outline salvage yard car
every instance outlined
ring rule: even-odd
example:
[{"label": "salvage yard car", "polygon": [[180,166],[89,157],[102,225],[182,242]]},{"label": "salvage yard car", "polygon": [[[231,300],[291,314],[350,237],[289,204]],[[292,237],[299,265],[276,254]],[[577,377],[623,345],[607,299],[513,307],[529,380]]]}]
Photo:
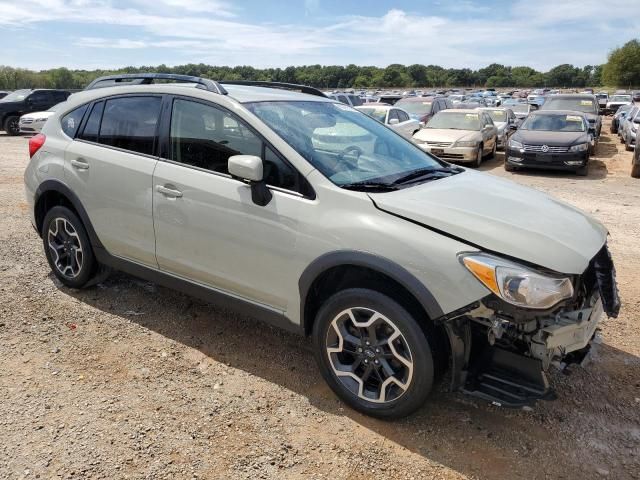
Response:
[{"label": "salvage yard car", "polygon": [[479,167],[485,157],[493,158],[497,149],[498,141],[498,131],[490,117],[486,112],[478,109],[453,109],[439,112],[429,121],[425,127],[414,135],[413,140],[420,148],[440,158],[457,162],[467,163],[474,167]]},{"label": "salvage yard car", "polygon": [[66,100],[69,96],[70,92],[62,90],[36,89],[37,90],[25,89],[21,89],[13,92],[0,100],[0,128],[4,129],[8,135],[18,135],[20,132],[19,120],[22,115],[32,112],[40,112],[48,109],[57,104]]},{"label": "salvage yard car", "polygon": [[519,123],[516,116],[510,108],[503,108],[500,107],[496,108],[478,108],[488,113],[497,129],[498,139],[497,149],[501,149],[505,148],[510,134],[516,129]]},{"label": "salvage yard car", "polygon": [[569,110],[584,113],[589,123],[589,127],[596,141],[599,139],[602,125],[602,120],[599,111],[599,105],[594,95],[590,94],[560,94],[549,96],[547,100],[540,109],[545,110]]},{"label": "salvage yard car", "polygon": [[447,98],[440,96],[434,97],[422,97],[406,98],[401,100],[396,103],[396,106],[403,109],[414,119],[419,121],[420,126],[424,126],[435,114],[442,110],[453,108],[452,102]]},{"label": "salvage yard car", "polygon": [[55,110],[50,109],[42,112],[37,112],[26,114],[21,116],[19,122],[19,127],[20,133],[25,134],[32,134],[39,133],[48,119],[48,118],[52,116]]},{"label": "salvage yard car", "polygon": [[[85,90],[71,97],[29,142],[30,160],[25,172],[26,196],[33,226],[42,238],[45,255],[55,277],[67,287],[84,288],[99,281],[114,268],[253,315],[268,322],[313,338],[313,348],[321,373],[335,393],[349,405],[366,414],[387,418],[405,416],[423,405],[437,376],[450,364],[451,388],[503,406],[521,406],[554,396],[544,373],[554,362],[579,360],[585,355],[603,312],[616,317],[619,307],[614,268],[607,246],[607,229],[596,220],[546,194],[491,176],[449,164],[423,151],[373,119],[309,87],[261,82],[250,85],[165,74],[148,74],[143,78],[165,82]],[[364,147],[346,146],[338,138],[344,130],[362,130],[373,140]],[[492,124],[486,113],[454,111],[479,127]],[[312,142],[317,129],[324,132],[321,147]]]},{"label": "salvage yard car", "polygon": [[611,133],[618,133],[621,122],[625,119],[628,112],[633,108],[633,104],[627,104],[619,107],[613,116],[611,123],[610,130]]},{"label": "salvage yard car", "polygon": [[632,105],[632,96],[625,94],[614,95],[610,97],[606,105],[605,111],[608,113],[613,113],[617,112],[620,107],[626,105]]},{"label": "salvage yard car", "polygon": [[569,170],[574,171],[579,175],[585,176],[588,172],[589,153],[592,146],[592,138],[585,116],[574,111],[542,111],[531,113],[509,141],[504,166],[508,172],[522,167],[535,168]]},{"label": "salvage yard car", "polygon": [[371,104],[367,106],[356,107],[356,109],[364,113],[386,125],[406,138],[411,139],[414,134],[420,129],[420,124],[417,120],[410,118],[409,114],[403,110],[394,106],[390,106],[379,104]]}]

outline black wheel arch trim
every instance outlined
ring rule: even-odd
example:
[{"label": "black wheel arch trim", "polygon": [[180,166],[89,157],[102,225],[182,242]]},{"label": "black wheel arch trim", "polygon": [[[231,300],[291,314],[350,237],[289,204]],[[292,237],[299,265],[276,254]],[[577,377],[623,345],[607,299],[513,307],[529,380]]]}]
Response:
[{"label": "black wheel arch trim", "polygon": [[313,322],[314,319],[305,318],[306,300],[314,281],[323,273],[334,267],[345,266],[353,266],[369,268],[390,277],[409,291],[425,310],[430,320],[442,317],[444,313],[441,307],[429,289],[411,273],[393,261],[377,255],[360,251],[342,250],[324,254],[313,261],[306,268],[299,279],[300,305],[300,318],[305,330],[309,322]]},{"label": "black wheel arch trim", "polygon": [[[52,191],[60,194],[67,198],[78,214],[86,230],[93,248],[98,248],[105,249],[98,237],[93,227],[86,210],[77,196],[66,184],[58,180],[46,180],[39,185],[35,192],[34,205],[34,217],[37,213],[38,203],[43,195]],[[41,235],[42,231],[38,231],[38,234]]]}]

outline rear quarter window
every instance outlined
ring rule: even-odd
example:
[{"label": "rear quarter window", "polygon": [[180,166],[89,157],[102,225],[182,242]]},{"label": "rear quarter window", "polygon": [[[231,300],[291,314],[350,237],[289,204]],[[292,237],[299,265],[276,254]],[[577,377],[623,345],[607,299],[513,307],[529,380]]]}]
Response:
[{"label": "rear quarter window", "polygon": [[71,138],[74,138],[79,128],[81,122],[88,108],[88,105],[84,105],[70,112],[62,118],[61,122],[61,126],[64,133]]}]

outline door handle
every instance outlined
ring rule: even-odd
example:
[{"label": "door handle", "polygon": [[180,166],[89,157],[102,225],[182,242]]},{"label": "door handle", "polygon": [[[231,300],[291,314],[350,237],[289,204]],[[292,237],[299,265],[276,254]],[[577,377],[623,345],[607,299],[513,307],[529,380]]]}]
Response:
[{"label": "door handle", "polygon": [[89,164],[85,161],[81,159],[75,159],[70,161],[70,164],[75,168],[79,170],[88,170],[89,168]]},{"label": "door handle", "polygon": [[171,185],[167,186],[158,185],[157,187],[156,185],[156,191],[168,197],[175,198],[179,198],[183,196],[183,193]]}]

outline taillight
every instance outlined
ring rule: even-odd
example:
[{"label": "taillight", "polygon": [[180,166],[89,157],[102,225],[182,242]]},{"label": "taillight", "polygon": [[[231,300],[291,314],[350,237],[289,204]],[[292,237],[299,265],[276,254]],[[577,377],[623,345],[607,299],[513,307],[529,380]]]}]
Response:
[{"label": "taillight", "polygon": [[29,143],[29,154],[31,159],[35,155],[44,144],[46,140],[46,136],[41,133],[30,138]]}]

